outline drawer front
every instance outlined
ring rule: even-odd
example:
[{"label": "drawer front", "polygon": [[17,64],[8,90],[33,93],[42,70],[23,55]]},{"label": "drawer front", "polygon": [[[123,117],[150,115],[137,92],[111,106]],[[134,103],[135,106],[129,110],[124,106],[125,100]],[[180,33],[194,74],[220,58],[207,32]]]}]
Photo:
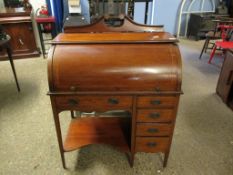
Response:
[{"label": "drawer front", "polygon": [[55,97],[55,101],[58,108],[62,110],[73,110],[71,109],[82,110],[82,111],[86,110],[87,111],[85,112],[98,110],[103,111],[115,109],[125,109],[132,108],[132,97],[130,96],[57,96],[59,97]]},{"label": "drawer front", "polygon": [[136,152],[149,152],[153,153],[162,151],[163,152],[167,150],[169,146],[169,137],[162,137],[158,138],[154,137],[136,137],[136,146],[135,148]]},{"label": "drawer front", "polygon": [[169,136],[172,132],[172,125],[170,124],[148,124],[138,123],[136,127],[136,136]]},{"label": "drawer front", "polygon": [[173,96],[141,96],[143,97],[138,97],[137,100],[137,107],[142,108],[149,108],[166,107],[171,107],[176,106],[177,97]]},{"label": "drawer front", "polygon": [[174,120],[175,118],[175,111],[172,109],[139,109],[141,110],[137,110],[137,114],[136,119],[137,122],[170,122]]}]

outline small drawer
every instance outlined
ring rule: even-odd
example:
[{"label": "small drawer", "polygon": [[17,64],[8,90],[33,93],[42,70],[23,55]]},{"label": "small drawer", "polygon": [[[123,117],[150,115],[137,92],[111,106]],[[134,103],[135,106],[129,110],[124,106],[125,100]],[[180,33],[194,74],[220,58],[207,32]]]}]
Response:
[{"label": "small drawer", "polygon": [[116,109],[125,109],[132,108],[132,97],[128,96],[59,96],[55,97],[56,106],[61,110],[80,110],[88,112],[89,111],[96,111],[94,110],[104,111]]},{"label": "small drawer", "polygon": [[138,152],[152,152],[150,153],[161,152],[159,151],[163,152],[167,150],[169,146],[169,137],[136,137],[136,142],[135,151]]},{"label": "small drawer", "polygon": [[172,125],[170,124],[156,124],[138,123],[136,126],[136,136],[169,136],[172,132]]},{"label": "small drawer", "polygon": [[137,114],[136,119],[137,122],[170,122],[174,120],[176,115],[175,116],[175,111],[172,109],[139,109],[141,110],[137,110]]},{"label": "small drawer", "polygon": [[178,97],[172,96],[142,96],[137,98],[137,107],[142,108],[149,108],[166,107],[172,107],[176,106],[177,98]]}]

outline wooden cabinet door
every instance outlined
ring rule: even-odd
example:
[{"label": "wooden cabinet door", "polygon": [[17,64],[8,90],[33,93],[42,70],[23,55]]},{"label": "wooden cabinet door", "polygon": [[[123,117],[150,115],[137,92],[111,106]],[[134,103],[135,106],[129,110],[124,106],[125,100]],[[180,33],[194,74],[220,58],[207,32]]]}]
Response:
[{"label": "wooden cabinet door", "polygon": [[4,29],[7,34],[11,36],[11,46],[13,55],[17,54],[30,53],[36,50],[36,45],[33,31],[31,22],[24,22],[20,23],[12,23],[4,24]]},{"label": "wooden cabinet door", "polygon": [[228,99],[232,84],[233,84],[233,53],[229,51],[228,50],[222,67],[222,69],[219,78],[217,88],[216,90],[219,95],[225,103],[227,103]]}]

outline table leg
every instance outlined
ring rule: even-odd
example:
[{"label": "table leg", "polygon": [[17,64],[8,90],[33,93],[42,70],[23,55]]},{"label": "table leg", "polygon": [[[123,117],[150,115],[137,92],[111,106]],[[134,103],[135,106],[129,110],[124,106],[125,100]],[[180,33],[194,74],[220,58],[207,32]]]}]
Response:
[{"label": "table leg", "polygon": [[15,80],[17,87],[18,92],[20,92],[20,88],[17,77],[15,69],[13,60],[11,51],[10,47],[7,47],[7,52],[9,60],[11,65]]},{"label": "table leg", "polygon": [[37,23],[37,24],[39,35],[41,46],[43,56],[45,59],[45,49],[43,35],[41,28],[41,24],[39,23]]}]

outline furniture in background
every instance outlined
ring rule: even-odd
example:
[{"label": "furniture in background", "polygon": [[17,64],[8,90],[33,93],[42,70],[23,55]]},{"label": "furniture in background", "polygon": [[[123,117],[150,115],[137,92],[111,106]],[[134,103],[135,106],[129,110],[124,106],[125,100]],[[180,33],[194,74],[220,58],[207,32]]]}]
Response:
[{"label": "furniture in background", "polygon": [[[179,15],[178,19],[177,30],[177,38],[179,38],[182,34],[182,24],[184,24],[184,31],[183,36],[187,37],[188,26],[188,22],[190,15],[195,14],[203,14],[214,13],[216,8],[215,3],[217,2],[214,0],[182,0],[180,7]],[[198,3],[198,7],[197,5]],[[211,4],[211,8],[210,6]]]},{"label": "furniture in background", "polygon": [[10,46],[10,38],[11,40],[10,36],[7,36],[7,38],[3,40],[0,40],[0,50],[6,50],[6,52],[8,56],[8,58],[10,62],[13,73],[17,88],[18,91],[20,91],[20,87],[18,81],[15,69],[13,60]]},{"label": "furniture in background", "polygon": [[210,64],[212,60],[216,50],[218,47],[221,50],[226,51],[228,49],[232,49],[233,47],[233,41],[229,41],[229,39],[230,39],[232,35],[233,25],[220,25],[217,27],[219,27],[221,31],[221,35],[222,41],[216,41],[213,48],[211,53],[210,56],[208,63]]},{"label": "furniture in background", "polygon": [[[46,50],[45,45],[52,45],[47,42],[50,41],[57,35],[55,23],[55,18],[52,16],[48,16],[50,17],[36,17],[35,20],[37,24],[40,40],[42,51],[42,52],[44,59],[47,53]],[[44,34],[50,34],[51,37],[49,38],[44,36]]]},{"label": "furniture in background", "polygon": [[206,33],[210,31],[214,31],[216,27],[216,22],[212,20],[215,20],[219,18],[228,17],[227,15],[219,15],[211,13],[207,13],[205,14],[191,14],[190,17],[188,25],[187,37],[193,37],[197,40],[202,39],[200,38],[205,38]]},{"label": "furniture in background", "polygon": [[[32,25],[31,12],[31,11],[26,10],[26,11],[22,8],[3,8],[1,9],[0,10],[0,23],[3,27],[5,32],[6,33],[11,36],[10,47],[11,45],[12,51],[12,56],[14,59],[17,58],[27,58],[36,57],[40,55],[39,49],[37,48],[34,34]],[[5,52],[1,52],[0,55],[1,58],[5,57],[6,58],[7,56]]]},{"label": "furniture in background", "polygon": [[[49,94],[51,99],[53,114],[57,136],[63,167],[66,168],[65,159],[65,152],[72,151],[91,144],[109,144],[130,155],[130,165],[133,166],[134,160],[134,155],[138,152],[155,153],[160,152],[164,153],[163,166],[166,166],[170,150],[180,94],[182,93],[181,88],[181,59],[179,49],[177,45],[178,40],[168,33],[162,31],[163,27],[153,26],[138,25],[132,22],[130,30],[121,32],[118,28],[111,32],[104,32],[121,26],[106,28],[107,21],[102,19],[94,24],[87,25],[87,31],[84,26],[79,26],[76,31],[74,28],[69,32],[60,34],[53,40],[53,45],[50,49],[48,63]],[[71,118],[70,126],[64,144],[60,124],[60,113],[64,111],[71,111],[91,112],[95,111],[98,113],[115,110],[123,110],[130,114],[127,118],[116,116],[104,117],[100,116]],[[81,32],[86,30],[86,34]],[[126,24],[131,22],[129,19]],[[159,33],[155,31],[159,29]]]},{"label": "furniture in background", "polygon": [[219,96],[220,96],[224,103],[226,103],[233,111],[233,49],[229,49],[226,54],[222,67],[221,72],[219,77],[217,86],[216,91]]},{"label": "furniture in background", "polygon": [[205,35],[206,38],[202,49],[199,57],[200,60],[204,52],[206,53],[208,49],[211,49],[212,50],[214,46],[216,40],[218,40],[222,38],[223,37],[222,34],[223,34],[221,28],[218,26],[225,25],[233,25],[233,18],[223,18],[222,17],[212,20],[215,24],[215,26],[214,30],[212,30],[208,31]]}]

